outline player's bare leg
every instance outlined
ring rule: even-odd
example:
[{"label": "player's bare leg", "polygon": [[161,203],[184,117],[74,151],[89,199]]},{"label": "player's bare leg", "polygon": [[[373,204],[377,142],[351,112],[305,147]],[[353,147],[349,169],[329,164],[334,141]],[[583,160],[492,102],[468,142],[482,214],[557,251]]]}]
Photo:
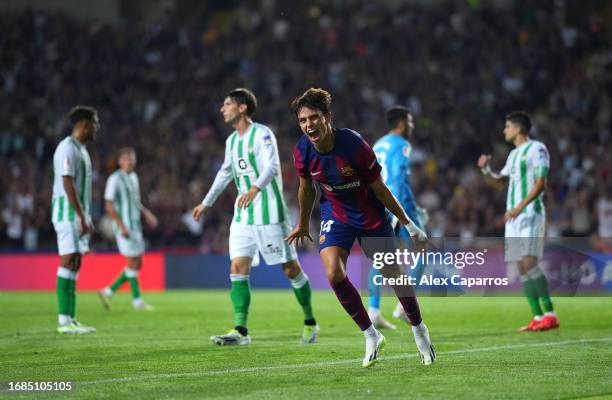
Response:
[{"label": "player's bare leg", "polygon": [[347,312],[359,327],[364,334],[365,338],[365,356],[362,363],[363,367],[369,367],[375,364],[385,344],[385,338],[373,325],[362,302],[360,294],[350,281],[346,273],[346,268],[348,256],[348,251],[338,246],[324,247],[319,253],[323,262],[328,280],[340,303]]},{"label": "player's bare leg", "polygon": [[311,344],[316,342],[320,328],[317,324],[312,310],[311,299],[312,297],[310,284],[307,275],[302,269],[299,260],[295,259],[282,264],[282,269],[285,275],[289,278],[298,302],[302,308],[304,316],[304,326],[301,338],[301,343],[306,344]]},{"label": "player's bare leg", "polygon": [[211,336],[210,339],[214,344],[221,345],[247,345],[251,343],[251,339],[248,334],[247,323],[248,312],[251,297],[250,288],[249,277],[252,261],[252,257],[236,257],[231,260],[230,271],[230,276],[232,288],[230,294],[233,306],[235,327],[226,334]]}]

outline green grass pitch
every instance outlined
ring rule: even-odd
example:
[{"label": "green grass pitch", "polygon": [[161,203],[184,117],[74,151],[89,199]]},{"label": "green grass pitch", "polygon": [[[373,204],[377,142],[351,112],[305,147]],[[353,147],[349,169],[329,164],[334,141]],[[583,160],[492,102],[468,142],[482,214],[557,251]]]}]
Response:
[{"label": "green grass pitch", "polygon": [[[524,298],[421,298],[421,307],[438,352],[438,362],[428,367],[420,365],[410,329],[404,324],[395,332],[385,332],[388,342],[382,360],[371,369],[361,369],[364,347],[363,336],[329,291],[315,292],[314,307],[321,330],[319,343],[310,346],[297,344],[301,328],[301,314],[291,291],[253,291],[249,326],[253,342],[249,347],[218,347],[209,343],[209,335],[223,333],[232,326],[230,301],[227,291],[207,291],[148,293],[145,297],[157,310],[149,313],[132,311],[128,294],[115,295],[113,311],[102,310],[95,293],[79,293],[78,314],[80,321],[97,327],[98,333],[76,337],[61,336],[55,332],[55,293],[0,293],[0,380],[5,390],[9,381],[74,381],[75,391],[62,394],[0,392],[0,398],[154,399],[158,398],[275,399],[311,398],[338,399],[348,398],[459,399],[563,399],[612,397],[612,298],[556,298],[555,302],[562,326],[559,330],[539,333],[517,334],[515,329],[529,320],[529,311]],[[383,298],[383,311],[390,317],[395,299]]]}]

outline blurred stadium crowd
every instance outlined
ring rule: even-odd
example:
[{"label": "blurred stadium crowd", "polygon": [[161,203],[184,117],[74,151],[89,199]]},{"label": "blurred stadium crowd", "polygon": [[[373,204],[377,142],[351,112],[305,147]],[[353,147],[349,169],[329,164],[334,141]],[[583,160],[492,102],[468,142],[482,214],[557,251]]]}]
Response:
[{"label": "blurred stadium crowd", "polygon": [[52,156],[56,144],[69,132],[65,115],[74,104],[93,104],[100,112],[102,128],[97,141],[88,146],[94,165],[94,219],[99,227],[95,249],[113,248],[113,242],[104,238],[103,195],[105,179],[116,167],[114,152],[127,144],[136,147],[143,202],[160,217],[160,228],[145,233],[153,248],[197,246],[203,251],[225,252],[235,189],[226,190],[202,228],[190,222],[190,209],[201,201],[221,163],[225,139],[231,128],[224,126],[218,111],[226,91],[241,85],[253,89],[260,102],[254,120],[271,126],[278,137],[287,199],[295,214],[297,177],[292,168],[291,151],[300,133],[288,107],[292,98],[311,86],[327,88],[334,97],[334,125],[359,130],[371,144],[385,132],[384,109],[397,103],[409,106],[416,118],[413,188],[419,202],[430,214],[429,230],[436,236],[462,236],[503,235],[504,194],[489,190],[475,164],[480,153],[493,153],[494,166],[500,170],[511,147],[503,142],[502,127],[505,114],[514,109],[525,109],[534,115],[534,137],[545,142],[551,154],[551,170],[546,197],[549,235],[612,236],[612,49],[610,6],[596,1],[566,6],[564,1],[518,1],[508,8],[496,8],[477,1],[449,1],[437,6],[404,5],[384,7],[370,1],[332,1],[291,7],[264,1],[227,9],[193,11],[189,17],[170,12],[150,26],[127,20],[114,26],[75,20],[59,14],[28,12],[0,15],[0,212],[1,246],[31,250],[54,247],[55,237],[50,220]]}]

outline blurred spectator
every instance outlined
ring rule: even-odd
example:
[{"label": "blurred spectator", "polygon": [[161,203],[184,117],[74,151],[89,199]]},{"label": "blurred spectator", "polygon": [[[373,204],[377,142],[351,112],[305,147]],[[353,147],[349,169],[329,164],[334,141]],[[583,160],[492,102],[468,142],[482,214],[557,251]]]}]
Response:
[{"label": "blurred spectator", "polygon": [[[410,107],[416,119],[414,191],[422,206],[430,209],[432,232],[469,238],[478,235],[502,235],[505,193],[494,193],[485,186],[474,163],[481,152],[492,153],[494,166],[501,169],[510,149],[501,136],[504,115],[512,109],[525,109],[534,116],[534,136],[547,144],[552,158],[546,198],[551,234],[592,234],[610,221],[592,216],[610,201],[610,196],[599,198],[599,188],[612,185],[612,98],[612,58],[610,33],[600,20],[602,2],[583,3],[516,1],[508,8],[497,8],[487,2],[448,1],[435,5],[390,2],[388,7],[363,1],[299,3],[286,8],[283,2],[270,2],[261,10],[252,2],[232,10],[212,10],[207,4],[184,15],[178,10],[147,27],[128,19],[115,26],[78,22],[60,14],[29,12],[0,15],[0,185],[9,190],[0,197],[4,242],[21,248],[26,234],[28,247],[53,247],[55,239],[50,222],[51,158],[56,144],[68,132],[65,115],[74,104],[93,104],[100,112],[102,127],[99,139],[90,146],[94,167],[94,220],[102,217],[102,182],[116,167],[113,153],[127,144],[137,148],[143,200],[160,216],[160,229],[144,232],[154,247],[197,246],[204,251],[225,252],[235,190],[229,188],[215,204],[214,213],[206,222],[201,233],[181,217],[202,199],[223,159],[225,137],[230,130],[217,115],[224,93],[237,86],[247,86],[257,94],[260,106],[254,118],[272,127],[278,137],[286,197],[294,207],[297,180],[290,157],[299,132],[287,104],[310,85],[328,88],[334,97],[334,125],[356,127],[371,143],[386,132],[383,110],[396,102]],[[93,244],[97,249],[114,246],[99,234]]]},{"label": "blurred spectator", "polygon": [[606,192],[603,192],[597,203],[598,232],[599,238],[605,238],[612,239],[612,186],[609,186]]}]

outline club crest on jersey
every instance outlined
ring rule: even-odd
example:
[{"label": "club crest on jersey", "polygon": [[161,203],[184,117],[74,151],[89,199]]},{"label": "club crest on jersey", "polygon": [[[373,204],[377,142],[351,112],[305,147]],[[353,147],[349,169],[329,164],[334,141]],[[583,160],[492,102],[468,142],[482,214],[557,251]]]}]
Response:
[{"label": "club crest on jersey", "polygon": [[538,151],[539,157],[541,160],[546,160],[547,158],[547,153],[545,149],[544,148],[540,148]]},{"label": "club crest on jersey", "polygon": [[341,175],[347,177],[352,176],[354,173],[354,169],[349,165],[342,167],[340,170]]},{"label": "club crest on jersey", "polygon": [[411,152],[411,147],[409,146],[404,146],[402,150],[404,157],[409,157]]}]

